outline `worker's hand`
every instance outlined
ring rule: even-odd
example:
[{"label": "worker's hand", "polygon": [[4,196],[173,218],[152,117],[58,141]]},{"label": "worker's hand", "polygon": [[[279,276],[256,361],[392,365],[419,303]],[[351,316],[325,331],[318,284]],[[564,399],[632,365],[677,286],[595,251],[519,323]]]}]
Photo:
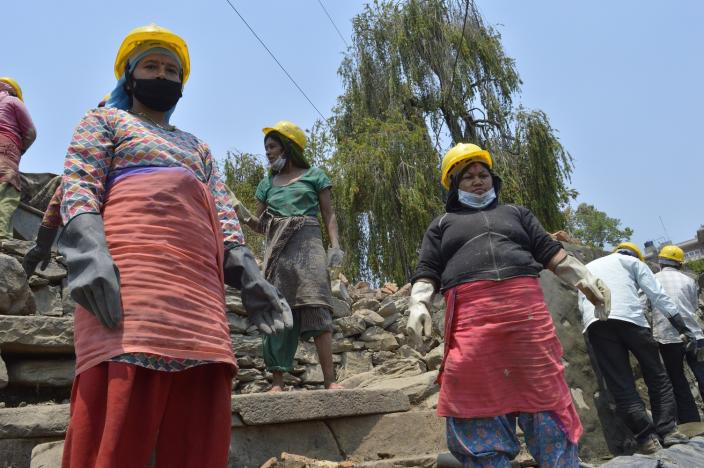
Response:
[{"label": "worker's hand", "polygon": [[592,282],[585,280],[578,282],[577,287],[595,307],[594,312],[596,318],[603,321],[608,319],[610,313],[611,301],[611,294],[609,289],[602,280],[591,275]]},{"label": "worker's hand", "polygon": [[332,269],[333,268],[337,268],[341,267],[344,259],[345,253],[343,250],[338,247],[329,247],[327,253],[327,264],[328,268]]},{"label": "worker's hand", "polygon": [[274,334],[293,326],[293,318],[291,309],[287,302],[277,288],[267,281],[262,274],[251,251],[245,246],[239,245],[226,251],[224,267],[225,280],[227,284],[240,290],[243,305],[251,323],[258,327],[260,331],[266,334]]},{"label": "worker's hand", "polygon": [[412,287],[409,305],[409,317],[406,329],[408,333],[419,337],[426,336],[430,336],[432,331],[432,319],[428,309],[434,293],[434,285],[425,281],[417,281]]},{"label": "worker's hand", "polygon": [[41,263],[40,268],[42,271],[47,267],[49,262],[51,259],[51,249],[57,230],[56,228],[51,228],[41,225],[39,229],[35,246],[30,249],[24,257],[22,264],[28,278],[32,275],[38,265]]},{"label": "worker's hand", "polygon": [[73,217],[66,226],[58,242],[59,252],[64,256],[68,269],[68,286],[70,290],[70,294],[74,301],[93,314],[106,328],[116,328],[122,320],[123,312],[121,300],[119,271],[110,254],[108,249],[101,215],[96,213],[86,213]]}]

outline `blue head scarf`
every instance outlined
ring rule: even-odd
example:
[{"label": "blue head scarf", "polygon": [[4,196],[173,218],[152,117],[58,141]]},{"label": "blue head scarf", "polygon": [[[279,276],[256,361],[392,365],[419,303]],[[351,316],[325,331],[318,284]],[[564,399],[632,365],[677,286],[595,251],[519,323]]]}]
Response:
[{"label": "blue head scarf", "polygon": [[[132,105],[132,97],[128,95],[124,88],[127,73],[135,68],[138,63],[146,56],[156,53],[166,55],[174,59],[179,64],[179,72],[182,73],[182,65],[180,60],[176,53],[166,48],[153,44],[148,44],[143,47],[136,49],[134,53],[128,58],[125,70],[116,85],[104,107],[112,107],[127,110],[131,109]],[[171,116],[175,110],[175,105],[165,113],[166,122],[169,122]]]}]

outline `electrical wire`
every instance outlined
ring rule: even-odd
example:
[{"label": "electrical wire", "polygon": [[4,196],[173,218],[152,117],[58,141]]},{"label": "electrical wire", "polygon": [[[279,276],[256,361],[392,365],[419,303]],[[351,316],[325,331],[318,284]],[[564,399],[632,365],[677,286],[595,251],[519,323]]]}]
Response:
[{"label": "electrical wire", "polygon": [[324,5],[321,0],[318,0],[318,2],[321,7],[330,21],[339,36],[344,43],[345,43],[346,47],[350,47],[347,41],[344,37],[333,19]]}]

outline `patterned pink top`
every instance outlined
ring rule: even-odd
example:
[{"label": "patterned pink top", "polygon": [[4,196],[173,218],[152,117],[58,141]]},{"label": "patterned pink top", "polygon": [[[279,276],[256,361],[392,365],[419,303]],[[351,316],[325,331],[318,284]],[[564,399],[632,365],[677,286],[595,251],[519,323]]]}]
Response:
[{"label": "patterned pink top", "polygon": [[125,168],[142,167],[183,167],[193,172],[197,179],[207,186],[215,201],[219,219],[223,230],[225,244],[244,244],[244,238],[236,213],[208,146],[192,134],[177,129],[173,131],[165,130],[131,113],[115,108],[98,108],[88,112],[77,126],[67,153],[64,166],[63,186],[65,194],[61,206],[61,214],[64,225],[77,214],[101,212],[107,181],[108,174]]}]

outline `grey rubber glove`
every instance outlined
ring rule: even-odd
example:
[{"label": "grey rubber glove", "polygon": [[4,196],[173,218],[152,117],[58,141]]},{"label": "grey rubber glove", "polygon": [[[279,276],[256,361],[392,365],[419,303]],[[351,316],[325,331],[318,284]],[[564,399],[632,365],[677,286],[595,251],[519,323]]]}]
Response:
[{"label": "grey rubber glove", "polygon": [[35,246],[27,252],[23,259],[22,264],[28,278],[32,275],[38,265],[41,263],[40,268],[42,271],[47,267],[49,262],[51,259],[51,249],[58,230],[57,228],[52,228],[40,225],[37,236]]},{"label": "grey rubber glove", "polygon": [[245,246],[239,245],[225,251],[224,271],[225,283],[241,291],[242,302],[251,323],[255,325],[265,334],[277,333],[293,326],[293,317],[290,307],[278,289],[265,280],[250,249]]},{"label": "grey rubber glove", "polygon": [[586,297],[595,307],[594,313],[596,318],[600,320],[607,320],[610,313],[611,301],[611,295],[610,290],[602,280],[594,276],[581,262],[571,255],[568,255],[555,267],[554,272],[559,278],[582,292]]},{"label": "grey rubber glove", "polygon": [[65,227],[58,241],[58,250],[64,258],[68,269],[68,286],[70,290],[70,294],[74,301],[95,315],[100,322],[108,328],[116,328],[122,320],[123,311],[120,293],[119,271],[109,252],[106,241],[102,216],[96,213],[85,213],[72,218]]},{"label": "grey rubber glove", "polygon": [[676,329],[680,336],[679,337],[684,344],[686,353],[696,356],[697,352],[697,340],[694,334],[686,325],[680,313],[672,316],[668,316],[667,318],[671,325]]},{"label": "grey rubber glove", "polygon": [[409,309],[410,313],[406,329],[409,334],[413,334],[417,336],[430,336],[432,331],[432,320],[429,309],[434,293],[434,288],[433,284],[423,281],[417,281],[412,287],[409,305]]},{"label": "grey rubber glove", "polygon": [[344,259],[345,254],[344,251],[339,248],[335,247],[329,247],[327,253],[327,258],[328,268],[337,268],[341,267]]}]

